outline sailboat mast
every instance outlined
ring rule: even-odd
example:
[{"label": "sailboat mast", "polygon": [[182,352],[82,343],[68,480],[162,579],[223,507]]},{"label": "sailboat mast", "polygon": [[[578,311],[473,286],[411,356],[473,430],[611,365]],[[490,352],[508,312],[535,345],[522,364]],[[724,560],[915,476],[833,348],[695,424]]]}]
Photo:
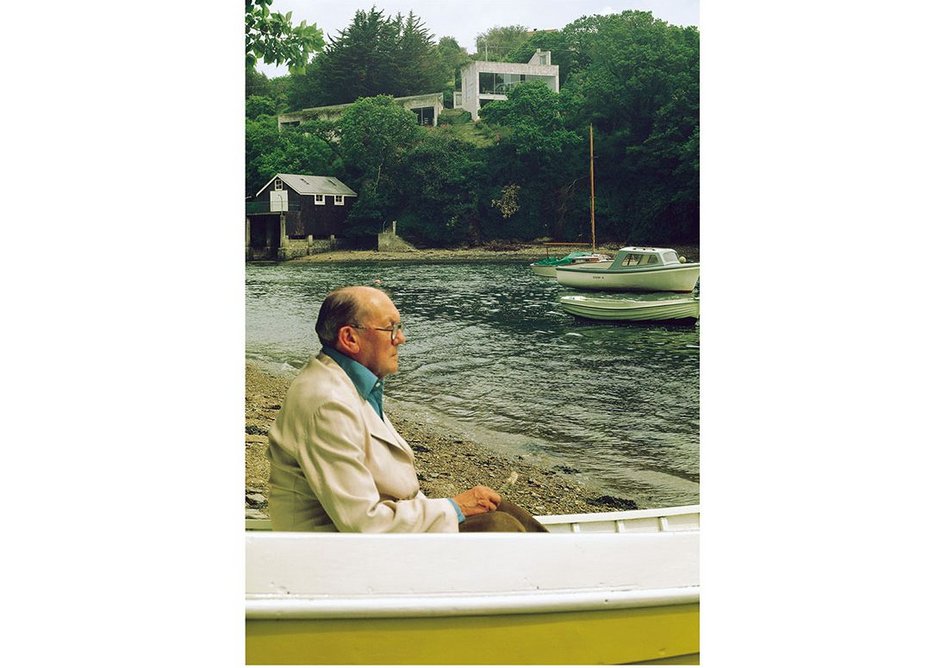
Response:
[{"label": "sailboat mast", "polygon": [[594,158],[593,133],[592,124],[589,124],[589,131],[590,153],[590,169],[591,191],[591,225],[592,247],[592,252],[596,252],[595,219],[595,190],[594,167]]}]

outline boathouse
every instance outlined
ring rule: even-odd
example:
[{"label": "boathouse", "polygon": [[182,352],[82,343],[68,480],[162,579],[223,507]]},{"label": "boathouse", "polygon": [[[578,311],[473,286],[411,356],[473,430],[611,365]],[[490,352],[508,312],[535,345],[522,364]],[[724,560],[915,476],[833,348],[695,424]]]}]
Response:
[{"label": "boathouse", "polygon": [[276,174],[246,205],[245,240],[247,260],[283,260],[309,254],[313,249],[328,247],[341,237],[350,208],[357,194],[335,177],[291,174]]}]

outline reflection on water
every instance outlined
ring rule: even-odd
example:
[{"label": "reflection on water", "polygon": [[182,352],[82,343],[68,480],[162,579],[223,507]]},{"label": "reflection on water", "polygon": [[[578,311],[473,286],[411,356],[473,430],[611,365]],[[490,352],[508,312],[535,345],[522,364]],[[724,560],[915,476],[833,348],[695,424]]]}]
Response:
[{"label": "reflection on water", "polygon": [[352,284],[377,284],[392,296],[406,325],[407,343],[400,350],[401,371],[387,383],[388,398],[490,445],[576,470],[609,493],[635,499],[641,506],[698,503],[699,459],[699,326],[639,325],[580,321],[558,309],[558,296],[576,293],[552,280],[532,275],[524,262],[415,264],[401,263],[322,265],[248,265],[246,291],[247,356],[279,367],[285,363],[298,369],[319,347],[312,328],[323,296],[332,288]]}]

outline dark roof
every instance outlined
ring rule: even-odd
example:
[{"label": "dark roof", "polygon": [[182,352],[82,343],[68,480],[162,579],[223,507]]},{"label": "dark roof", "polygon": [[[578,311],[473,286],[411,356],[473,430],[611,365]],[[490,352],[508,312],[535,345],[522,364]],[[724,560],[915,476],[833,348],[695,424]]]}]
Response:
[{"label": "dark roof", "polygon": [[337,178],[328,176],[301,175],[289,174],[277,174],[261,188],[258,194],[277,178],[282,179],[288,186],[301,195],[332,195],[357,196],[355,192]]}]

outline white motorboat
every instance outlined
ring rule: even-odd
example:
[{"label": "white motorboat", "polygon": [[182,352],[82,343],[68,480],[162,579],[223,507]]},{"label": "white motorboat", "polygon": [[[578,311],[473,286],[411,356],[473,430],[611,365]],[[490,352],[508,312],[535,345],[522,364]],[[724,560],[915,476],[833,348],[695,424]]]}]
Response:
[{"label": "white motorboat", "polygon": [[672,248],[636,247],[622,247],[611,261],[556,267],[556,279],[563,286],[581,289],[620,291],[679,292],[692,292],[699,278],[700,268],[699,263],[686,262]]},{"label": "white motorboat", "polygon": [[270,527],[267,520],[248,521],[246,540],[246,664],[584,664],[653,662],[699,664],[699,505],[662,509],[538,517],[551,533],[387,534],[297,533],[256,530]]},{"label": "white motorboat", "polygon": [[530,268],[534,274],[539,276],[555,278],[556,274],[556,267],[561,266],[608,261],[612,259],[609,255],[595,252],[575,251],[561,258],[544,258],[530,264]]},{"label": "white motorboat", "polygon": [[591,297],[579,295],[560,296],[560,307],[566,312],[579,317],[597,320],[614,321],[692,321],[699,320],[699,297],[687,297],[646,300],[641,300],[613,297]]}]

